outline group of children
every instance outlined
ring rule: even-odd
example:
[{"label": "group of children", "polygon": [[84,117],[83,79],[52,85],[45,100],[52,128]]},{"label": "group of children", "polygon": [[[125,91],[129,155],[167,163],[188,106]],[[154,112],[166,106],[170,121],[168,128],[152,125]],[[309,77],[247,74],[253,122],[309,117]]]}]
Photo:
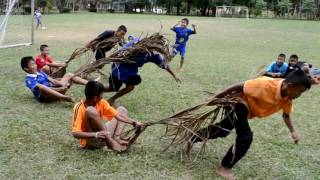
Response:
[{"label": "group of children", "polygon": [[299,69],[303,70],[310,78],[313,84],[319,84],[320,76],[320,69],[314,68],[313,65],[308,63],[304,61],[299,61],[299,57],[298,56],[294,54],[289,57],[289,59],[288,63],[284,62],[286,61],[286,55],[282,53],[280,55],[279,53],[277,60],[276,60],[269,65],[265,73],[264,72],[264,76],[267,76],[275,78],[286,78],[290,73]]},{"label": "group of children", "polygon": [[[134,57],[136,63],[113,64],[111,68],[111,74],[109,78],[109,85],[105,86],[99,82],[86,80],[68,73],[58,80],[48,76],[54,69],[63,67],[67,64],[53,61],[48,54],[48,46],[42,45],[40,48],[41,54],[36,57],[36,62],[30,57],[24,57],[21,61],[21,68],[28,73],[25,80],[27,86],[39,101],[45,101],[59,99],[67,101],[74,101],[71,97],[65,95],[66,91],[71,86],[72,82],[85,85],[84,98],[74,106],[72,121],[72,134],[75,138],[80,139],[80,146],[87,148],[98,148],[109,149],[121,152],[127,149],[128,141],[121,136],[124,129],[125,124],[130,124],[135,127],[143,128],[144,124],[132,119],[128,115],[128,110],[121,106],[117,108],[111,106],[116,99],[133,90],[135,86],[141,82],[141,78],[138,74],[138,68],[142,67],[145,63],[151,62],[168,71],[174,78],[177,82],[181,81],[164,61],[164,57],[160,54],[156,53],[143,53]],[[209,139],[214,139],[220,137],[226,137],[234,128],[237,136],[235,142],[227,152],[221,163],[216,170],[217,174],[228,179],[235,179],[232,169],[235,164],[247,153],[253,139],[253,135],[247,119],[258,118],[263,118],[271,115],[281,110],[283,111],[283,119],[290,132],[294,142],[298,143],[300,139],[300,134],[292,122],[290,114],[291,114],[294,100],[311,87],[311,81],[308,74],[317,72],[304,64],[302,68],[297,66],[299,61],[297,55],[292,55],[289,60],[289,64],[285,64],[285,54],[280,54],[277,60],[268,69],[264,76],[236,84],[229,87],[214,96],[214,98],[222,98],[230,94],[235,92],[239,93],[239,100],[233,111],[236,116],[231,115],[222,121],[199,130],[190,140],[188,146],[188,152],[190,152],[192,144],[203,141],[203,139],[198,137],[205,132],[210,134]],[[180,69],[182,69],[188,37],[192,34],[196,34],[195,25],[192,30],[187,28],[188,19],[183,18],[180,26],[175,25],[172,30],[177,33],[176,41],[174,47],[181,55]],[[123,38],[127,32],[126,26],[121,26],[115,31],[106,31],[92,41],[101,41],[114,36]],[[97,48],[95,59],[99,60],[106,57],[106,53],[112,48]],[[103,99],[103,92],[117,91],[118,92],[111,97],[107,101]],[[102,120],[105,118],[109,121],[104,124]],[[134,37],[129,40],[138,41]],[[121,88],[124,83],[125,87]],[[129,46],[123,48],[129,48]]]}]

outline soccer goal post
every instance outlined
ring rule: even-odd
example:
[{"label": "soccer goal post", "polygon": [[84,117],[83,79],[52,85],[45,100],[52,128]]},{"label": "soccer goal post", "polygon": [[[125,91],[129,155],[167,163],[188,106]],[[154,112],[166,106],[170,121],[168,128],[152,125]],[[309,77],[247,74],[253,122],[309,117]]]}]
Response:
[{"label": "soccer goal post", "polygon": [[34,0],[0,0],[0,48],[10,48],[20,46],[26,46],[30,45],[34,43]]},{"label": "soccer goal post", "polygon": [[232,17],[245,18],[249,19],[249,8],[245,6],[217,6],[216,9],[216,17]]}]

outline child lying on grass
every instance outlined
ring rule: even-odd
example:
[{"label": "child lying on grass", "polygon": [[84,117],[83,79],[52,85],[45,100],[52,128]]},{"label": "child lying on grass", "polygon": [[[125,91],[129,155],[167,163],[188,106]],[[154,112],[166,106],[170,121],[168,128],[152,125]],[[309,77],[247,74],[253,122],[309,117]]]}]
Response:
[{"label": "child lying on grass", "polygon": [[65,75],[60,79],[54,79],[50,77],[43,71],[38,72],[36,64],[31,56],[21,58],[21,67],[27,74],[25,78],[25,82],[27,87],[32,91],[36,99],[41,102],[48,102],[57,100],[61,100],[71,102],[74,100],[69,96],[64,95],[70,87],[72,82],[83,85],[87,84],[87,81],[79,77],[75,77],[70,72]]}]

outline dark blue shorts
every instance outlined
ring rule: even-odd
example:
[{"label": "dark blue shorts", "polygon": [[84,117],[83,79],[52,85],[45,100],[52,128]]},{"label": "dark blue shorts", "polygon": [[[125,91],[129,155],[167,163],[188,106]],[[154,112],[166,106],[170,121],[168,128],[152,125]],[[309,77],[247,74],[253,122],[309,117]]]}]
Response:
[{"label": "dark blue shorts", "polygon": [[184,58],[186,53],[186,45],[176,44],[175,47],[176,45],[176,50],[179,52],[181,57]]}]

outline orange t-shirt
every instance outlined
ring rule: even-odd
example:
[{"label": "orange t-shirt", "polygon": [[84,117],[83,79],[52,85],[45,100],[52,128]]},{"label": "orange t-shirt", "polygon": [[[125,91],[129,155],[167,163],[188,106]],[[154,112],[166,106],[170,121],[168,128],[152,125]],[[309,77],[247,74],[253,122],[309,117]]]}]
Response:
[{"label": "orange t-shirt", "polygon": [[[81,101],[75,105],[73,110],[72,125],[72,132],[86,132],[86,118],[85,112],[86,114],[86,108],[83,101]],[[102,99],[97,103],[95,107],[99,114],[101,120],[102,122],[104,116],[108,121],[112,120],[118,113],[114,108],[110,106],[108,102],[106,100]],[[86,140],[87,139],[80,139],[80,145],[83,147],[85,147],[87,143]]]},{"label": "orange t-shirt", "polygon": [[268,77],[260,77],[255,79],[249,80],[244,83],[243,95],[241,97],[245,102],[248,107],[249,111],[249,119],[257,117],[259,118],[266,117],[275,113],[279,111],[279,110],[283,110],[284,113],[289,114],[293,111],[293,107],[292,100],[285,98],[281,97],[281,86],[284,79],[276,79]]}]

